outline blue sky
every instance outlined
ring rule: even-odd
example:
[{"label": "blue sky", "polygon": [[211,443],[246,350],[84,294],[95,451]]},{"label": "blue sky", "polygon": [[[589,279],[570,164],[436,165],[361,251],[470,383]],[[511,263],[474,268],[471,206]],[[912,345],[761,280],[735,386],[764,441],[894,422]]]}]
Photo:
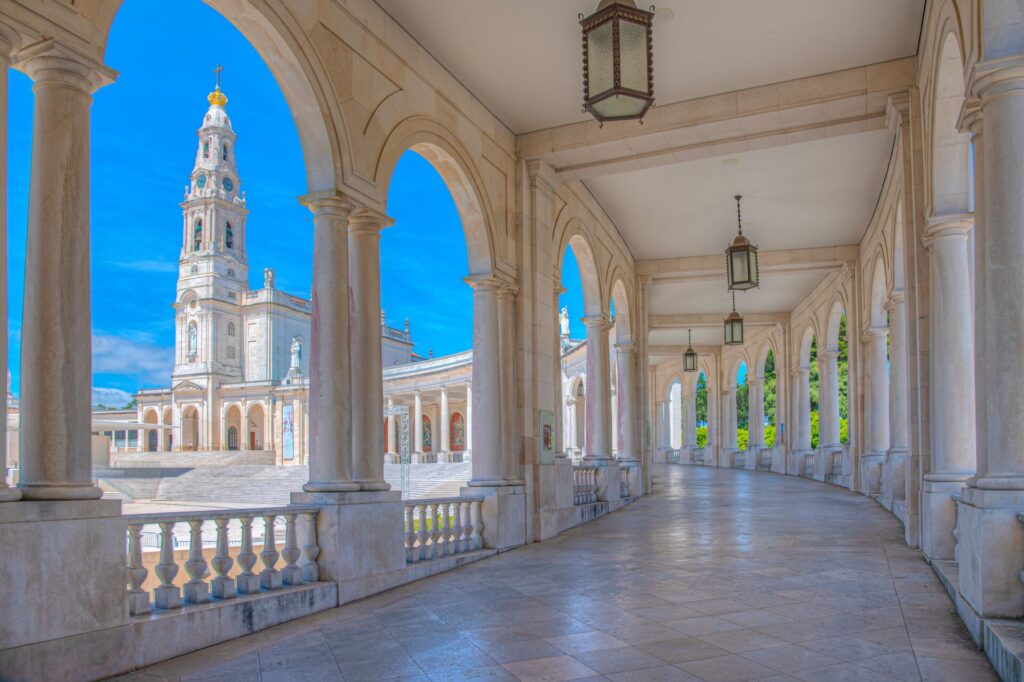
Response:
[{"label": "blue sky", "polygon": [[[136,389],[168,385],[173,361],[173,303],[181,234],[180,201],[195,159],[197,129],[208,105],[205,98],[214,83],[213,66],[224,64],[222,86],[230,101],[226,107],[239,138],[236,154],[249,211],[247,243],[251,287],[261,288],[263,267],[275,268],[277,288],[306,297],[310,294],[312,238],[310,215],[295,199],[305,192],[304,160],[290,110],[271,73],[247,40],[215,11],[196,0],[167,3],[127,0],[114,21],[105,62],[121,74],[115,83],[96,92],[92,114],[92,294],[94,399],[115,405]],[[398,165],[389,193],[388,212],[397,222],[382,235],[382,303],[390,323],[398,327],[408,317],[418,353],[442,355],[468,349],[472,341],[472,294],[462,278],[467,274],[467,255],[457,210],[441,178],[425,160],[410,151]],[[14,392],[19,392],[20,339],[33,99],[29,78],[12,71],[9,89],[9,283],[10,365]],[[582,294],[575,259],[568,256],[562,274],[574,337],[582,337]]]}]

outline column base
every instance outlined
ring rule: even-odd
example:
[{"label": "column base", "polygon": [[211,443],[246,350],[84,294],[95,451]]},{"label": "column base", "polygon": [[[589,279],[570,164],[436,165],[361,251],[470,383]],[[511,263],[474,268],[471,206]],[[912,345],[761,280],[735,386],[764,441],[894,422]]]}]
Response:
[{"label": "column base", "polygon": [[508,486],[509,482],[501,478],[496,478],[492,479],[474,479],[467,482],[467,486],[473,488],[480,488],[501,487]]},{"label": "column base", "polygon": [[586,464],[597,467],[597,497],[599,501],[608,502],[616,502],[621,498],[620,489],[621,475],[618,464],[615,460],[607,459],[585,459]]},{"label": "column base", "polygon": [[360,491],[378,491],[382,492],[391,490],[391,485],[386,480],[380,479],[376,479],[372,480],[356,480]]},{"label": "column base", "polygon": [[5,613],[18,616],[0,618],[0,648],[7,649],[118,627],[127,619],[125,569],[126,523],[121,514],[121,502],[114,500],[80,500],[76,501],[29,501],[0,505],[0,544],[6,551],[0,566],[0,601]]},{"label": "column base", "polygon": [[211,582],[211,593],[214,598],[222,600],[230,599],[236,597],[236,593],[235,580],[227,576],[223,577],[216,577]]},{"label": "column base", "polygon": [[0,489],[0,502],[8,502],[17,501],[21,499],[22,494],[20,488],[12,488],[4,487]]},{"label": "column base", "polygon": [[882,473],[881,494],[882,505],[892,512],[895,501],[906,499],[906,483],[905,476],[906,460],[908,451],[904,448],[894,448],[887,451]]},{"label": "column base", "polygon": [[47,501],[99,500],[104,492],[98,487],[91,484],[40,484],[22,483],[20,487],[22,500]]},{"label": "column base", "polygon": [[524,545],[526,541],[526,498],[524,486],[501,485],[488,488],[476,486],[463,488],[460,494],[482,498],[483,502],[481,510],[484,527],[483,535],[484,547],[501,551]]},{"label": "column base", "polygon": [[328,494],[335,493],[341,493],[356,492],[360,490],[359,484],[351,481],[343,482],[316,482],[310,481],[302,486],[305,492],[315,494],[324,493]]},{"label": "column base", "polygon": [[966,483],[967,475],[962,475],[959,479],[941,475],[941,480],[932,480],[932,475],[927,475],[923,481],[921,494],[922,514],[921,550],[929,560],[954,560],[957,543],[953,533],[957,526],[957,508],[953,496],[961,493]]},{"label": "column base", "polygon": [[871,451],[862,454],[859,462],[860,478],[860,487],[859,492],[865,495],[880,495],[882,491],[881,485],[882,481],[882,474],[886,453]]},{"label": "column base", "polygon": [[291,500],[292,504],[314,505],[321,508],[317,518],[318,542],[321,550],[317,560],[320,580],[346,582],[404,569],[406,562],[403,531],[404,517],[400,491],[386,491],[292,493]]},{"label": "column base", "polygon": [[960,593],[973,610],[982,618],[1024,618],[1024,585],[1020,577],[1021,558],[1024,554],[1024,527],[1017,516],[1024,511],[1024,492],[1018,489],[1002,490],[991,490],[969,487],[963,489],[959,510],[959,577]]}]

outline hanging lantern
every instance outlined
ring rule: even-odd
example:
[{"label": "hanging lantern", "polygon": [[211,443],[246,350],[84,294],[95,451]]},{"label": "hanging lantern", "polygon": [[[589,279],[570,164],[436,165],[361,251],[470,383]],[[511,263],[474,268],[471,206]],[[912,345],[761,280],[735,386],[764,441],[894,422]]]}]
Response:
[{"label": "hanging lantern", "polygon": [[692,373],[697,371],[698,363],[698,355],[692,347],[692,330],[688,330],[689,339],[688,348],[684,355],[684,371]]},{"label": "hanging lantern", "polygon": [[735,303],[735,293],[733,293],[733,309],[731,313],[724,321],[724,343],[727,345],[742,345],[744,341],[744,329],[743,318],[737,313]]},{"label": "hanging lantern", "polygon": [[726,254],[728,283],[728,290],[741,291],[759,287],[759,280],[757,248],[742,234],[742,226],[740,202],[742,197],[738,195],[736,196],[739,233],[732,244],[727,249]]},{"label": "hanging lantern", "polygon": [[601,0],[596,12],[589,17],[579,14],[583,36],[584,111],[589,111],[598,121],[642,119],[653,104],[653,46],[652,37],[653,5],[649,11],[639,9],[633,0]]}]

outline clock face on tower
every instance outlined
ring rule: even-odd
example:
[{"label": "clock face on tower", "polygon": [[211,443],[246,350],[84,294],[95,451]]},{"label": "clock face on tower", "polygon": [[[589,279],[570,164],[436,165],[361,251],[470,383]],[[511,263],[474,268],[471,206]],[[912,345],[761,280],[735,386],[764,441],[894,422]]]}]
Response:
[{"label": "clock face on tower", "polygon": [[207,182],[207,177],[204,175],[199,175],[196,181],[197,186],[201,189],[204,188]]},{"label": "clock face on tower", "polygon": [[222,185],[225,191],[229,192],[233,190],[233,183],[230,178],[225,177],[222,181]]}]

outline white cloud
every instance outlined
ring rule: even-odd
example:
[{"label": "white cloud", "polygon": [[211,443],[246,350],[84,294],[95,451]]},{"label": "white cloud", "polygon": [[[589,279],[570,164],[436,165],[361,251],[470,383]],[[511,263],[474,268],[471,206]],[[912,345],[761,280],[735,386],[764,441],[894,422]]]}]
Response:
[{"label": "white cloud", "polygon": [[114,388],[110,388],[94,387],[92,391],[92,406],[102,405],[109,407],[121,408],[128,404],[133,400],[132,395],[125,391]]},{"label": "white cloud", "polygon": [[116,374],[134,377],[139,383],[149,385],[164,385],[168,384],[173,366],[173,348],[155,344],[148,335],[122,336],[95,333],[92,340],[93,372],[103,374]]}]

